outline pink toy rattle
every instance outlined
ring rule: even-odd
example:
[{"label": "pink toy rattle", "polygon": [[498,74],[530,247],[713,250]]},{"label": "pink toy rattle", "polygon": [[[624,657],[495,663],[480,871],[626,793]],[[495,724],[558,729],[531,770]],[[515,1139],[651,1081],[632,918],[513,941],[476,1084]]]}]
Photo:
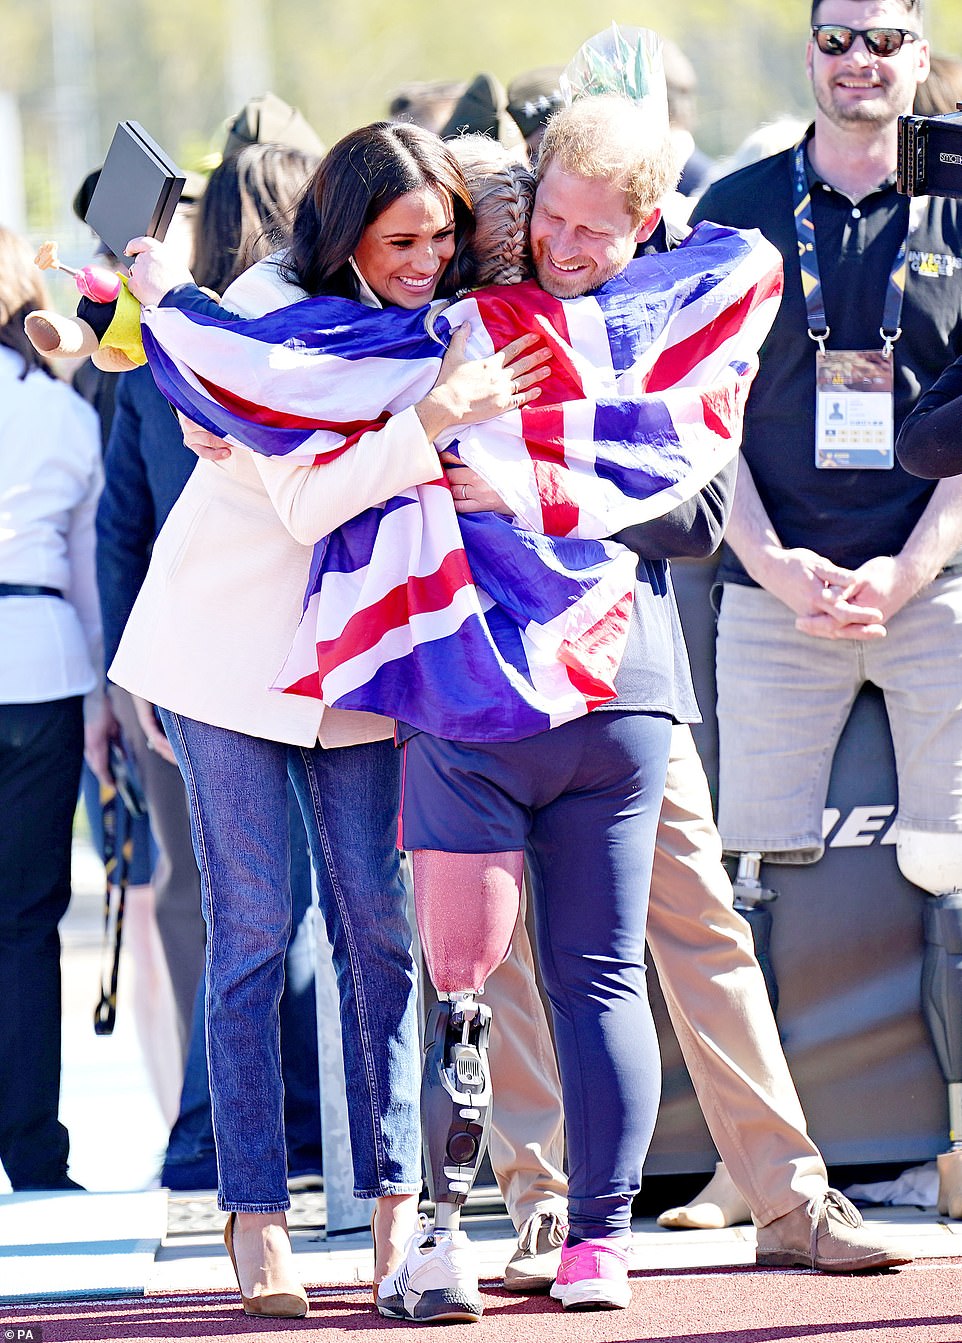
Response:
[{"label": "pink toy rattle", "polygon": [[77,287],[80,293],[96,303],[110,303],[117,299],[121,286],[121,280],[117,274],[103,267],[95,266],[86,266],[79,270],[69,267],[60,261],[58,255],[58,244],[49,241],[41,244],[34,262],[41,270],[57,269],[73,276]]}]

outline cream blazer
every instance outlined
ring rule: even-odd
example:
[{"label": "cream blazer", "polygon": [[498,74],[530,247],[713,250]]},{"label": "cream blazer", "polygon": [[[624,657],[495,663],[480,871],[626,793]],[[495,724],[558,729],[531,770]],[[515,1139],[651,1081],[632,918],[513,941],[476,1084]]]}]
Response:
[{"label": "cream blazer", "polygon": [[[167,709],[209,724],[289,744],[343,746],[392,736],[394,721],[373,714],[326,709],[319,701],[269,689],[288,653],[300,617],[314,543],[353,516],[409,487],[441,478],[443,470],[413,408],[394,415],[382,428],[365,435],[336,460],[316,469],[236,448],[223,464],[199,460],[154,544],[149,569],[108,674],[121,687]],[[260,315],[303,297],[303,292],[281,280],[271,259],[248,270],[224,293],[225,306],[244,315]]]}]

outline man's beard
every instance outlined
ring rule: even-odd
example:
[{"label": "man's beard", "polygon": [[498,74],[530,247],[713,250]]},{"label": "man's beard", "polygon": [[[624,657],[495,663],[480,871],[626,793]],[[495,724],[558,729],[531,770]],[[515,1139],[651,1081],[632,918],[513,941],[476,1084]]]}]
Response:
[{"label": "man's beard", "polygon": [[911,111],[911,103],[907,109],[899,105],[902,101],[896,96],[897,90],[890,86],[882,86],[884,96],[858,99],[846,103],[836,97],[836,90],[833,86],[826,89],[815,89],[815,99],[820,111],[832,122],[839,125],[854,124],[867,124],[888,125],[907,110]]},{"label": "man's beard", "polygon": [[598,288],[623,270],[628,261],[615,262],[604,268],[593,265],[590,270],[572,275],[569,282],[555,272],[547,270],[547,262],[542,260],[541,256],[536,256],[534,260],[536,275],[539,284],[544,291],[553,297],[560,298],[572,298],[579,297]]}]

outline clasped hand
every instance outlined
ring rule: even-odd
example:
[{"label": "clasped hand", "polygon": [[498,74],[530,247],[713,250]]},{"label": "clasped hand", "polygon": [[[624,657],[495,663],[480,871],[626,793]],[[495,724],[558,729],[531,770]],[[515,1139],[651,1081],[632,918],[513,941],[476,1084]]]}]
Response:
[{"label": "clasped hand", "polygon": [[896,557],[877,557],[853,570],[838,565],[812,551],[799,547],[780,551],[773,569],[766,577],[765,586],[796,613],[796,629],[814,637],[866,641],[886,637],[885,622],[900,609],[913,593]]}]

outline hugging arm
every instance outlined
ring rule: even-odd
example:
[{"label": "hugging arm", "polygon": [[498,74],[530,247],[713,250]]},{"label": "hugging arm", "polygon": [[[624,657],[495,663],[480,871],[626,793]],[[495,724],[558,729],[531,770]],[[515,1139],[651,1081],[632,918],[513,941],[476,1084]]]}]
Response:
[{"label": "hugging arm", "polygon": [[626,528],[615,534],[614,539],[625,545],[642,558],[652,560],[669,560],[675,558],[707,558],[717,549],[721,542],[733,502],[738,463],[737,456],[691,498],[660,518]]},{"label": "hugging arm", "polygon": [[[661,517],[625,528],[614,534],[613,538],[626,546],[641,558],[652,560],[669,560],[675,558],[708,558],[721,543],[732,505],[738,463],[736,457],[691,498]],[[471,468],[463,465],[449,454],[441,454],[447,467],[456,510],[460,513],[492,511],[510,514],[511,510],[492,487]]]},{"label": "hugging arm", "polygon": [[920,400],[902,425],[896,445],[898,459],[903,468],[914,475],[931,479],[940,479],[962,473],[962,357],[946,369],[936,382]]}]

